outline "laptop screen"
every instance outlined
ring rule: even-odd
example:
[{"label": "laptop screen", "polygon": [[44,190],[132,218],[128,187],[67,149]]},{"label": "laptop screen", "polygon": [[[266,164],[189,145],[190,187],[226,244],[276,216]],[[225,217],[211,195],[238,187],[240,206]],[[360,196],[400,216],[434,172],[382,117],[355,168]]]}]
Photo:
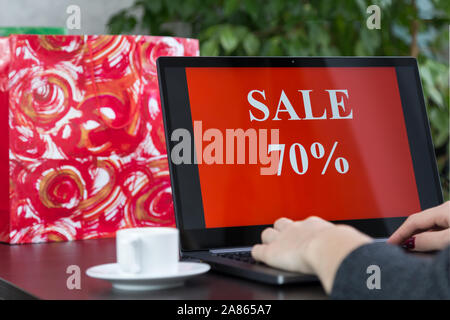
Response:
[{"label": "laptop screen", "polygon": [[442,197],[416,61],[410,58],[221,58],[160,58],[158,68],[177,225],[180,229],[183,248],[193,250],[215,247],[244,245],[258,242],[261,230],[281,216],[299,220],[315,215],[330,221],[349,224],[375,237],[385,237],[401,224],[406,216],[441,203]]},{"label": "laptop screen", "polygon": [[[185,68],[196,147],[200,182],[206,228],[214,228],[270,224],[282,215],[297,220],[316,215],[331,221],[405,216],[421,210],[395,69],[391,67],[328,68]],[[278,131],[278,141],[270,140]]]}]

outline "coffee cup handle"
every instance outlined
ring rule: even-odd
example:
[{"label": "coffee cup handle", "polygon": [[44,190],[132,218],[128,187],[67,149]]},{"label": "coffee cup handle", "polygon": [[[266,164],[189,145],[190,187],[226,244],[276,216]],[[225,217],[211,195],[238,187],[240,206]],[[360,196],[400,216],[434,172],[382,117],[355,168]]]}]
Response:
[{"label": "coffee cup handle", "polygon": [[139,257],[139,252],[141,241],[138,237],[132,237],[132,238],[125,241],[126,249],[129,252],[131,261],[130,270],[131,273],[138,273],[142,270]]}]

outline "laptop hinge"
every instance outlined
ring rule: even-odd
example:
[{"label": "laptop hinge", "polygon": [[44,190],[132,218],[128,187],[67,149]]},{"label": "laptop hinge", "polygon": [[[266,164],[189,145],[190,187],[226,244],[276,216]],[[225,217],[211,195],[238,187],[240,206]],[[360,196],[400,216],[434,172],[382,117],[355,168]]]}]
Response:
[{"label": "laptop hinge", "polygon": [[[241,247],[229,248],[211,249],[208,251],[215,254],[220,253],[236,252],[251,251],[252,247],[251,246],[249,247]],[[387,238],[376,238],[375,237],[374,242],[386,242]]]},{"label": "laptop hinge", "polygon": [[251,248],[253,247],[238,247],[236,248],[227,248],[215,249],[211,249],[208,251],[215,254],[220,253],[237,252],[251,251]]},{"label": "laptop hinge", "polygon": [[[215,254],[220,253],[236,252],[251,251],[252,247],[236,247],[234,248],[225,248],[215,249],[211,249],[208,251]],[[376,238],[372,240],[375,242],[386,242],[387,240],[387,238]]]}]

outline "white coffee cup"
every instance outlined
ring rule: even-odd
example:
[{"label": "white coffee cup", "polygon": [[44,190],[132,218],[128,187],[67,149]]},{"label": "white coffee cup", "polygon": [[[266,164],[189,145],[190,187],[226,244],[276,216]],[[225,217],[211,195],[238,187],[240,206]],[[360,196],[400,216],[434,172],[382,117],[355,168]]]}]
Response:
[{"label": "white coffee cup", "polygon": [[161,276],[176,274],[179,260],[179,233],[177,229],[165,227],[146,227],[144,228],[134,228],[118,230],[116,234],[116,240],[117,262],[122,272],[135,275],[144,275]]}]

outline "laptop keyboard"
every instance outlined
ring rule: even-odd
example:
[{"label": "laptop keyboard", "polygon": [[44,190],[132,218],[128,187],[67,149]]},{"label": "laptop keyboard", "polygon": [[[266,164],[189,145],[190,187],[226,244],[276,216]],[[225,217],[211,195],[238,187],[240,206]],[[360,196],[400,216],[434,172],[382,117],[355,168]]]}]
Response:
[{"label": "laptop keyboard", "polygon": [[242,251],[240,252],[236,252],[218,253],[214,254],[214,255],[229,259],[230,259],[247,263],[254,264],[260,264],[260,262],[258,262],[252,258],[251,253],[250,251]]}]

